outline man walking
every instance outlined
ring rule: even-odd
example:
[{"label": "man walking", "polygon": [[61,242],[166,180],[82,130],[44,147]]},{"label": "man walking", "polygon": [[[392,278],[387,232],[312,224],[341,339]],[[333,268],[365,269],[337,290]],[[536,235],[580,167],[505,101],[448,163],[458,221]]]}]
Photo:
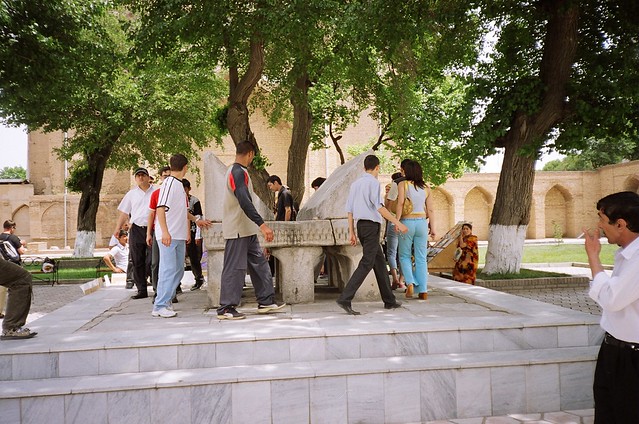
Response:
[{"label": "man walking", "polygon": [[144,168],[137,168],[134,174],[136,183],[136,187],[129,191],[124,197],[118,207],[119,215],[114,232],[115,237],[117,238],[121,229],[126,221],[130,219],[131,224],[129,234],[129,245],[133,268],[133,273],[134,283],[137,288],[137,294],[130,298],[135,299],[148,298],[147,285],[147,279],[150,274],[151,251],[146,242],[148,209],[150,197],[152,193],[156,188],[150,181],[150,177],[148,171]]},{"label": "man walking", "polygon": [[[352,309],[351,302],[357,291],[370,271],[374,270],[380,293],[386,309],[392,309],[400,307],[401,303],[397,302],[391,288],[384,254],[379,242],[381,226],[383,222],[382,217],[394,224],[399,232],[404,233],[408,231],[407,227],[395,218],[384,206],[378,179],[380,164],[379,159],[374,155],[367,155],[364,162],[365,173],[351,185],[346,207],[348,214],[350,245],[355,246],[359,237],[363,250],[363,255],[358,265],[337,301],[338,305],[350,315],[357,315],[361,314]],[[357,220],[357,236],[355,232],[354,221]]]},{"label": "man walking", "polygon": [[170,318],[176,315],[171,306],[171,302],[179,285],[184,273],[184,263],[186,244],[189,239],[189,223],[187,213],[187,201],[182,180],[187,171],[188,162],[185,156],[181,154],[175,154],[170,159],[171,175],[165,179],[160,189],[156,212],[155,231],[157,239],[162,241],[158,244],[160,256],[157,290],[157,294],[153,308],[152,315],[156,317]]},{"label": "man walking", "polygon": [[[584,229],[585,236],[585,247],[593,278],[588,295],[602,307],[601,326],[606,333],[599,352],[594,378],[595,424],[624,423],[639,423],[639,228],[639,194],[632,192],[620,192],[605,197],[599,200],[596,206],[599,218],[598,227],[594,230]],[[599,257],[601,246],[599,239],[602,230],[610,243],[620,246],[615,255],[614,269],[610,277],[605,273]]]},{"label": "man walking", "polygon": [[224,198],[222,226],[225,243],[223,269],[221,277],[221,287],[220,306],[217,311],[218,319],[236,320],[245,318],[244,314],[235,310],[240,301],[246,273],[248,269],[258,302],[258,313],[268,313],[281,309],[285,304],[275,304],[272,276],[269,266],[257,239],[257,232],[261,232],[267,242],[273,241],[273,231],[266,224],[253,205],[251,196],[253,189],[247,168],[255,157],[255,146],[245,141],[237,144],[235,162],[228,170],[225,177],[226,188]]}]

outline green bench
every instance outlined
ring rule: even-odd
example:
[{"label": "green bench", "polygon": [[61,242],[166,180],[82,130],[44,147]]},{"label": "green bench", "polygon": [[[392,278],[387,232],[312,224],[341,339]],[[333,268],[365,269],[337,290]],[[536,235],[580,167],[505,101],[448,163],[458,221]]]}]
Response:
[{"label": "green bench", "polygon": [[[53,285],[59,282],[59,275],[58,273],[60,260],[40,257],[26,257],[22,259],[22,266],[36,279],[43,282],[50,283]],[[43,265],[45,264],[45,260],[52,265],[46,270],[43,269]]]}]

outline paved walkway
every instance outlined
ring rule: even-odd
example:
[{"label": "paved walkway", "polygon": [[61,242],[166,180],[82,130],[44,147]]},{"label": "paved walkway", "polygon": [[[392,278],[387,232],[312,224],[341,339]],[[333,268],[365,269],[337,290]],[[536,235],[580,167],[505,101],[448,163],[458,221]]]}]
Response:
[{"label": "paved walkway", "polygon": [[[466,424],[555,423],[566,423],[585,424],[593,422],[593,409],[574,411],[558,411],[534,414],[513,414],[495,417],[482,417],[429,422],[429,424]],[[589,300],[586,289],[570,289],[518,290],[507,290],[512,294],[596,315],[600,313],[595,303]],[[83,296],[78,284],[61,284],[53,287],[46,285],[34,285],[34,297],[29,322],[45,315]],[[119,307],[107,312],[103,318],[91,322],[87,326],[109,332],[113,326],[121,329],[126,320],[130,319],[131,314],[142,317],[144,322],[151,326],[157,326],[157,319],[150,318],[150,302],[125,300]],[[206,302],[205,292],[188,292],[184,293],[186,303],[193,303],[197,310],[181,312],[181,317],[188,319],[190,313],[202,320],[202,310]],[[332,301],[328,310],[324,311],[325,307],[318,306],[316,311],[311,310],[315,305],[305,305],[306,313],[318,315],[329,313],[335,315],[340,313]],[[442,302],[448,305],[452,300],[443,298],[439,301],[436,291],[431,301],[434,306]],[[559,271],[578,275],[583,274],[587,269],[570,269]],[[192,276],[189,272],[186,277],[185,291],[192,285]],[[210,324],[217,325],[217,320],[211,315]],[[455,304],[450,304],[451,312],[456,309]],[[179,325],[180,321],[175,321],[170,323]],[[366,308],[362,304],[358,308]],[[321,295],[317,297],[325,297],[328,295]],[[553,271],[559,270],[554,266]]]}]

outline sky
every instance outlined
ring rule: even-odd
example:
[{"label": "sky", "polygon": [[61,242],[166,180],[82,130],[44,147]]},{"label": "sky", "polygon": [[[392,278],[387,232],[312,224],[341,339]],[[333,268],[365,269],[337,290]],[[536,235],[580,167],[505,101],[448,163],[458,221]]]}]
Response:
[{"label": "sky", "polygon": [[[12,128],[4,126],[0,124],[0,153],[0,169],[9,166],[21,166],[26,169],[27,167],[27,135],[25,129],[21,128]],[[482,167],[481,172],[487,172],[496,173],[500,172],[503,156],[502,154],[497,154],[486,158],[486,164]],[[536,169],[541,169],[548,161],[561,158],[562,155],[555,153],[543,155],[541,160],[537,162]]]},{"label": "sky", "polygon": [[0,153],[0,169],[7,167],[21,166],[26,169],[27,167],[27,135],[26,130],[22,128],[8,127],[0,124]]}]

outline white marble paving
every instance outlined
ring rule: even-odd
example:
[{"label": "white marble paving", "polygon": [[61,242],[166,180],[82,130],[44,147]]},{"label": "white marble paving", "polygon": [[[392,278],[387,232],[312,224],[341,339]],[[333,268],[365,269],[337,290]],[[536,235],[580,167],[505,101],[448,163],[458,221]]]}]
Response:
[{"label": "white marble paving", "polygon": [[254,358],[254,352],[255,344],[252,342],[237,342],[235,343],[221,343],[216,345],[216,365],[219,367],[225,366],[251,364]]},{"label": "white marble paving", "polygon": [[338,377],[325,377],[315,378],[310,381],[310,402],[311,422],[319,424],[338,424],[347,422],[347,408],[348,403],[347,386],[347,376],[340,376]]},{"label": "white marble paving", "polygon": [[0,424],[12,424],[19,423],[21,414],[20,407],[20,399],[0,399]]},{"label": "white marble paving", "polygon": [[461,353],[461,340],[459,331],[447,331],[445,332],[432,332],[428,333],[428,354],[453,353]]},{"label": "white marble paving", "polygon": [[457,416],[461,418],[466,418],[491,415],[492,410],[491,389],[490,369],[486,368],[482,369],[465,369],[459,370],[455,373],[457,394]]},{"label": "white marble paving", "polygon": [[560,407],[562,410],[573,409],[584,409],[593,407],[592,396],[592,386],[594,373],[595,363],[565,363],[559,365],[560,371],[560,389],[561,403]]},{"label": "white marble paving", "polygon": [[436,370],[434,371],[425,371],[420,373],[421,411],[421,421],[430,421],[457,416],[457,389],[456,384],[455,371],[451,370]]},{"label": "white marble paving", "polygon": [[178,369],[208,368],[216,366],[216,344],[191,344],[189,345],[181,345],[177,347],[177,353]]},{"label": "white marble paving", "polygon": [[365,335],[359,336],[361,358],[370,358],[396,356],[397,352],[397,349],[395,340],[396,336],[392,334],[381,334],[377,335]]},{"label": "white marble paving", "polygon": [[56,354],[40,353],[42,354],[13,355],[12,366],[12,378],[15,380],[24,380],[33,379],[52,378],[58,376],[58,355]]},{"label": "white marble paving", "polygon": [[59,352],[59,377],[67,377],[87,375],[95,375],[99,374],[99,351],[95,350],[91,350],[87,351]]},{"label": "white marble paving", "polygon": [[99,351],[99,374],[111,374],[131,372],[137,372],[140,370],[139,355],[140,350],[136,348],[129,348],[125,349],[105,349]]},{"label": "white marble paving", "polygon": [[289,343],[290,345],[290,358],[292,362],[317,361],[321,361],[326,359],[326,337],[311,337],[313,338],[295,339],[290,339]]},{"label": "white marble paving", "polygon": [[292,380],[280,380],[271,382],[272,418],[272,423],[292,424],[305,423],[310,422],[310,399],[309,379],[294,379]]},{"label": "white marble paving", "polygon": [[64,423],[64,396],[52,396],[50,397],[39,397],[23,399],[21,403],[21,419],[20,423],[25,424],[59,423]]},{"label": "white marble paving", "polygon": [[192,415],[192,424],[205,424],[209,423],[224,424],[230,424],[232,419],[232,390],[230,384],[217,384],[219,385],[197,386],[191,387],[190,392]]},{"label": "white marble paving", "polygon": [[271,401],[271,384],[268,380],[261,382],[254,382],[240,383],[232,385],[232,423],[238,423],[267,424],[271,424]]},{"label": "white marble paving", "polygon": [[471,330],[469,331],[460,331],[460,344],[462,353],[473,352],[492,352],[494,349],[494,342],[491,330]]},{"label": "white marble paving", "polygon": [[158,347],[152,347],[139,350],[140,360],[139,368],[141,372],[150,371],[172,370],[177,368],[178,360],[178,346],[160,346]]},{"label": "white marble paving", "polygon": [[383,424],[385,419],[384,406],[384,382],[382,374],[371,374],[367,375],[353,375],[347,377],[348,409],[348,423],[368,423],[372,424],[379,423]]},{"label": "white marble paving", "polygon": [[150,390],[123,390],[121,391],[111,392],[107,393],[107,415],[109,424],[129,424],[133,423],[140,424],[151,424],[151,415]]},{"label": "white marble paving", "polygon": [[331,337],[326,339],[326,359],[347,359],[360,358],[360,341],[359,337],[345,337]]},{"label": "white marble paving", "polygon": [[279,340],[266,340],[254,342],[254,356],[252,362],[254,364],[266,364],[290,362],[290,344],[289,340],[277,339]]},{"label": "white marble paving", "polygon": [[0,381],[12,380],[12,359],[13,355],[0,355]]},{"label": "white marble paving", "polygon": [[399,423],[421,422],[420,372],[406,372],[404,373],[383,373],[384,383],[385,424]]},{"label": "white marble paving", "polygon": [[156,423],[170,422],[183,423],[192,423],[191,414],[191,398],[189,388],[179,388],[168,388],[150,391],[150,400],[151,422]]},{"label": "white marble paving", "polygon": [[409,356],[416,355],[424,355],[428,354],[429,345],[428,344],[428,333],[406,333],[404,334],[396,334],[397,352],[398,355],[405,355]]},{"label": "white marble paving", "polygon": [[71,424],[78,423],[107,424],[107,393],[90,393],[88,394],[69,395],[64,396],[65,404],[65,423]]},{"label": "white marble paving", "polygon": [[583,325],[579,326],[564,326],[558,327],[559,347],[587,346],[589,342],[588,327],[586,326]]},{"label": "white marble paving", "polygon": [[526,386],[525,367],[521,366],[513,367],[497,367],[491,368],[492,406],[492,415],[502,415],[514,411],[526,411]]},{"label": "white marble paving", "polygon": [[523,332],[528,348],[537,349],[541,349],[556,348],[558,345],[558,332],[557,327],[549,327],[546,326],[542,327],[534,327],[524,328]]},{"label": "white marble paving", "polygon": [[560,409],[559,364],[548,364],[546,365],[533,365],[526,368],[526,390],[527,402],[525,411],[555,411]]}]

